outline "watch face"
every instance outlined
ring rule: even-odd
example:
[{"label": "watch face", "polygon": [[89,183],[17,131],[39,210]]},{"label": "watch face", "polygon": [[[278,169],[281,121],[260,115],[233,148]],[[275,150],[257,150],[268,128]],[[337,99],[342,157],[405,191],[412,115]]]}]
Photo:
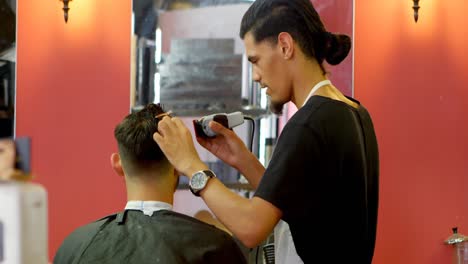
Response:
[{"label": "watch face", "polygon": [[191,180],[191,184],[192,188],[198,190],[196,189],[201,189],[205,186],[206,182],[206,176],[202,173],[198,173],[194,174]]}]

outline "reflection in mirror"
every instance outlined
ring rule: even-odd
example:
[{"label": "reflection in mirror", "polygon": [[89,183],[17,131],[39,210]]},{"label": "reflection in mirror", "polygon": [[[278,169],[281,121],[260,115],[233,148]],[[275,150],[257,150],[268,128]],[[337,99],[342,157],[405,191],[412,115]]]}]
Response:
[{"label": "reflection in mirror", "polygon": [[[160,102],[179,116],[198,116],[216,112],[232,112],[238,110],[246,110],[246,106],[258,109],[259,102],[253,102],[249,90],[254,87],[249,82],[248,69],[249,65],[243,57],[244,50],[241,40],[238,35],[241,18],[252,2],[244,0],[201,0],[195,1],[133,0],[134,19],[132,88],[132,106],[144,105],[150,102]],[[254,89],[257,100],[261,99],[256,94],[260,89]]]},{"label": "reflection in mirror", "polygon": [[0,138],[0,180],[9,179],[13,173],[15,166],[15,158],[16,154],[15,145],[14,141],[11,139]]},{"label": "reflection in mirror", "polygon": [[16,23],[16,0],[0,0],[0,137],[12,137],[14,132],[14,113],[15,91],[15,73],[16,51],[15,45]]},{"label": "reflection in mirror", "polygon": [[9,180],[29,180],[31,175],[30,174],[30,139],[26,137],[14,139],[8,138],[0,138],[0,181]]}]

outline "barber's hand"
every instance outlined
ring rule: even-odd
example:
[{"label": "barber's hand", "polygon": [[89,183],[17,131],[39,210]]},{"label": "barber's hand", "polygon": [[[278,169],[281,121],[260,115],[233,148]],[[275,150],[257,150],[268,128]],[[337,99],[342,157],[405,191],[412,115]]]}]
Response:
[{"label": "barber's hand", "polygon": [[186,176],[191,177],[191,175],[197,171],[207,169],[207,166],[201,161],[197,152],[194,146],[192,136],[189,129],[187,128],[179,118],[175,117],[171,118],[166,116],[158,124],[158,132],[153,133],[153,138],[159,146],[165,155],[178,172]]},{"label": "barber's hand", "polygon": [[245,157],[252,155],[245,145],[243,141],[237,136],[235,132],[214,121],[210,121],[209,125],[212,130],[218,134],[215,138],[205,138],[197,137],[197,142],[217,157],[226,163],[235,168],[239,170],[243,166],[242,164]]}]

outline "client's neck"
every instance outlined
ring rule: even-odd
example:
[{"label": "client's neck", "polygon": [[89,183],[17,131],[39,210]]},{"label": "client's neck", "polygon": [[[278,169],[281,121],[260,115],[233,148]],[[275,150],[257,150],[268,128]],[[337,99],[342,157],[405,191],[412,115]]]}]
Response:
[{"label": "client's neck", "polygon": [[[159,201],[168,203],[172,205],[173,203],[173,198],[175,190],[175,183],[170,180],[154,180],[154,178],[144,176],[125,176],[126,185],[127,193],[127,200],[130,201],[134,200],[143,201]],[[165,177],[168,179],[170,177]]]}]

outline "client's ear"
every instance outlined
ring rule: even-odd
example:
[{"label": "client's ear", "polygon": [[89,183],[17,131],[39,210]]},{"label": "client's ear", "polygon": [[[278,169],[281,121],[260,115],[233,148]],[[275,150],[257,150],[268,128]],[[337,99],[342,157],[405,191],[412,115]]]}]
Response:
[{"label": "client's ear", "polygon": [[111,158],[111,165],[113,169],[118,175],[123,176],[124,176],[124,172],[121,163],[120,155],[117,153],[112,153]]}]

